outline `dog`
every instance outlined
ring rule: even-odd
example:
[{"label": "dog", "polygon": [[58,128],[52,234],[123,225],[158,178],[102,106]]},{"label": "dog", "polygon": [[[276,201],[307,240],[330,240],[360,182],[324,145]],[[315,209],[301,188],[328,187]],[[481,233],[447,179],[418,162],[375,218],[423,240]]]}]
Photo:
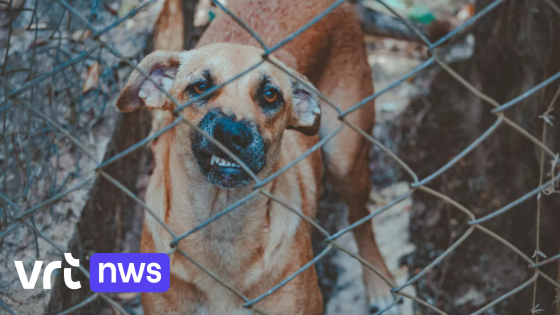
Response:
[{"label": "dog", "polygon": [[[373,93],[373,82],[364,47],[363,35],[352,4],[344,3],[269,56],[268,60],[246,74],[179,111],[191,124],[180,123],[161,135],[153,147],[155,164],[145,198],[147,204],[177,236],[189,231],[254,191],[254,179],[215,143],[194,129],[200,129],[227,148],[261,180],[275,173],[342,126],[337,111],[319,100],[318,90],[344,111]],[[171,287],[166,293],[142,293],[142,303],[146,314],[252,314],[251,310],[243,307],[244,301],[193,263],[191,257],[250,300],[262,295],[313,259],[309,224],[278,202],[261,193],[180,241],[177,246],[188,258],[177,252],[171,253]],[[119,111],[130,112],[146,107],[163,115],[167,125],[173,121],[177,106],[153,84],[159,85],[181,104],[207,92],[261,61],[264,52],[253,37],[224,12],[219,12],[195,48],[188,51],[154,51],[137,66],[151,77],[149,81],[135,69],[117,100]],[[344,127],[321,147],[260,188],[311,219],[315,217],[321,192],[323,169],[348,206],[350,223],[354,223],[369,214],[366,204],[371,187],[368,155],[372,144],[352,128]],[[228,2],[228,8],[258,34],[269,47],[281,41],[318,15],[333,2],[328,0],[241,0]],[[324,314],[315,268],[310,267],[254,306],[274,314]],[[172,235],[149,214],[145,219],[141,241],[141,253],[171,252]],[[365,223],[353,229],[361,257],[389,278],[390,274],[376,245],[371,224]],[[370,304],[381,310],[393,301],[389,286],[371,270],[364,267],[363,277]],[[343,119],[369,133],[374,125],[374,102],[370,101]],[[165,34],[179,34],[184,26],[167,23],[171,30]],[[178,4],[177,0],[167,0],[166,6]],[[160,41],[159,48],[168,46]]]}]

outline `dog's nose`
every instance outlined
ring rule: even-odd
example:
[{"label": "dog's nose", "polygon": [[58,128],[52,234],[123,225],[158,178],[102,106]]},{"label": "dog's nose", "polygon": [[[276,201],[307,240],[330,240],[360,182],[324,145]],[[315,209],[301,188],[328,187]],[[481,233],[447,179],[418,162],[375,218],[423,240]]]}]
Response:
[{"label": "dog's nose", "polygon": [[253,140],[251,132],[246,124],[242,122],[237,122],[227,117],[220,117],[216,123],[213,133],[213,137],[224,145],[230,150],[234,153],[239,153],[249,146]]}]

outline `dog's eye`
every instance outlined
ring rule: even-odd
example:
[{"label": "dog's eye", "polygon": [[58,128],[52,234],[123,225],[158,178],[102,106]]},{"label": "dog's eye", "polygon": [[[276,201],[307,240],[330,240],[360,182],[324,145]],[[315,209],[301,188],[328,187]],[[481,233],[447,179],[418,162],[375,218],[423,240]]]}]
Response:
[{"label": "dog's eye", "polygon": [[278,92],[274,90],[270,89],[266,91],[265,92],[263,95],[264,100],[269,103],[273,103],[277,101],[278,99]]},{"label": "dog's eye", "polygon": [[270,84],[263,84],[258,87],[256,98],[261,107],[266,115],[275,115],[284,103],[283,96],[279,89],[275,87]]},{"label": "dog's eye", "polygon": [[202,94],[208,90],[208,85],[203,82],[198,82],[200,83],[196,83],[193,87],[193,91],[198,95]]}]

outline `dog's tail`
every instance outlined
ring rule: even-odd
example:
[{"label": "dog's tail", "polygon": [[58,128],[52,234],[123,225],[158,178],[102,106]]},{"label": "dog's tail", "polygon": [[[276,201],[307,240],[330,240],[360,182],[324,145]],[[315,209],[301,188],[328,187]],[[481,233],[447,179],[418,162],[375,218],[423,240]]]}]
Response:
[{"label": "dog's tail", "polygon": [[[165,0],[161,11],[155,24],[151,41],[146,48],[146,54],[156,50],[177,51],[182,51],[189,48],[186,39],[185,32],[188,31],[193,24],[194,16],[194,7],[198,1],[192,0]],[[152,111],[151,130],[150,134],[153,134],[165,127],[168,123],[170,115],[168,111]],[[150,143],[153,151],[157,145],[158,139],[156,138]]]},{"label": "dog's tail", "polygon": [[153,36],[153,50],[159,50],[182,51],[184,48],[184,27],[183,0],[165,0],[161,11],[154,27]]},{"label": "dog's tail", "polygon": [[204,2],[203,8],[209,6],[210,0],[165,0],[161,11],[155,24],[152,38],[153,44],[150,50],[159,50],[180,51],[192,48],[203,29],[204,28],[196,27],[194,22],[197,6]]}]

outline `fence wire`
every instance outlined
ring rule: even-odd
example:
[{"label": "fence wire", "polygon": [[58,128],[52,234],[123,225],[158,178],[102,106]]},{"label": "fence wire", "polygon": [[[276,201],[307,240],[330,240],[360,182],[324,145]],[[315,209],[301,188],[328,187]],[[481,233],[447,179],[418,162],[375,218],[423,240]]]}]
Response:
[{"label": "fence wire", "polygon": [[[480,314],[541,279],[560,289],[560,284],[541,271],[540,267],[560,260],[560,254],[542,261],[527,256],[516,247],[480,224],[500,216],[531,197],[537,196],[539,212],[541,194],[554,191],[560,174],[553,175],[549,181],[544,181],[545,159],[558,162],[558,154],[545,145],[546,123],[540,140],[504,115],[504,110],[515,105],[559,78],[560,72],[503,105],[481,92],[441,60],[436,50],[440,46],[507,0],[496,0],[445,36],[433,43],[422,32],[383,1],[377,1],[393,13],[425,44],[432,57],[390,85],[343,111],[323,94],[317,93],[323,102],[336,110],[343,124],[302,155],[266,179],[259,179],[245,164],[211,136],[203,132],[181,114],[181,110],[246,74],[265,62],[286,71],[268,57],[346,1],[338,0],[298,30],[275,45],[270,47],[244,22],[217,0],[211,0],[250,34],[265,51],[260,62],[232,78],[184,104],[179,103],[157,84],[155,84],[176,106],[175,119],[171,124],[118,154],[101,162],[82,140],[89,130],[79,129],[80,121],[90,120],[90,128],[102,118],[111,91],[119,91],[114,72],[126,66],[136,70],[154,83],[147,73],[138,68],[132,58],[121,53],[104,35],[151,5],[155,0],[146,2],[118,18],[101,16],[99,7],[101,1],[92,1],[89,15],[84,13],[84,1],[55,0],[59,7],[41,7],[38,0],[33,8],[17,7],[14,1],[1,0],[1,4],[7,8],[9,22],[6,46],[0,76],[2,81],[4,97],[0,110],[3,119],[0,144],[4,153],[3,160],[2,186],[0,192],[0,240],[20,229],[28,229],[34,234],[36,250],[39,256],[38,238],[42,239],[62,254],[66,251],[37,227],[33,217],[40,211],[45,211],[74,192],[88,185],[98,177],[102,177],[131,198],[145,209],[147,215],[153,216],[172,237],[169,255],[180,254],[238,297],[241,305],[253,313],[271,314],[257,306],[258,302],[266,298],[313,265],[334,248],[347,254],[375,273],[392,288],[395,302],[374,314],[381,314],[394,307],[405,297],[439,314],[447,314],[435,306],[404,292],[405,288],[414,284],[467,240],[473,231],[477,230],[500,242],[526,262],[533,275],[530,279],[473,313]],[[192,127],[217,146],[244,169],[255,181],[251,193],[186,233],[177,236],[140,198],[104,170],[107,166],[131,153],[172,128],[183,123]],[[344,119],[348,115],[431,65],[436,65],[489,105],[489,111],[496,116],[495,122],[473,142],[446,164],[422,180],[408,165],[370,134],[371,130],[363,130]],[[297,271],[252,300],[236,289],[235,284],[224,280],[179,248],[178,243],[256,196],[264,196],[283,206],[319,231],[327,244],[325,249]],[[409,190],[381,208],[332,235],[314,221],[282,199],[262,187],[335,137],[344,128],[352,128],[396,161],[411,178]],[[446,250],[404,284],[399,286],[358,255],[346,249],[337,242],[340,237],[363,224],[370,224],[371,219],[418,192],[429,194],[451,205],[464,214],[470,228]],[[476,217],[473,212],[444,194],[425,186],[455,165],[499,128],[505,125],[519,133],[535,144],[542,151],[540,185],[533,190],[486,216]],[[26,31],[33,35],[31,58],[23,60],[13,60],[9,50],[18,43],[11,42],[15,19],[22,11],[32,11],[32,16]],[[87,94],[82,93],[83,74],[92,61],[103,64],[107,70],[101,73],[99,80],[104,81]],[[61,183],[57,185],[58,167],[62,163],[59,148],[63,143],[71,146],[76,162]],[[129,314],[123,307],[106,294],[96,293],[58,314],[70,314],[95,301],[101,299],[123,314]],[[52,168],[32,171],[31,147],[40,148],[56,157]],[[52,178],[43,190],[47,198],[29,197],[28,193],[42,170]],[[61,24],[66,14],[70,25],[70,19],[77,19],[82,26],[70,37]],[[39,15],[59,17],[55,29],[46,28],[39,23]],[[83,154],[96,165],[91,169],[80,169]],[[57,47],[44,49],[45,34],[58,42]],[[0,308],[10,314],[18,313],[0,298]],[[58,104],[69,104],[73,109],[68,116]],[[39,135],[51,135],[49,143],[36,141]],[[552,1],[544,0],[553,11],[560,12]],[[79,271],[89,278],[89,271],[81,265]],[[13,75],[17,73],[22,80],[14,83]],[[112,55],[113,63],[106,61],[106,55]],[[63,86],[55,83],[55,78],[64,82]],[[100,102],[104,105],[98,108],[91,105]],[[557,98],[558,92],[549,108],[548,114]],[[23,148],[22,139],[27,141],[27,146]],[[536,252],[540,251],[537,237]],[[307,83],[287,73],[304,84]],[[47,105],[41,109],[36,104]],[[20,154],[26,155],[23,161]]]}]

